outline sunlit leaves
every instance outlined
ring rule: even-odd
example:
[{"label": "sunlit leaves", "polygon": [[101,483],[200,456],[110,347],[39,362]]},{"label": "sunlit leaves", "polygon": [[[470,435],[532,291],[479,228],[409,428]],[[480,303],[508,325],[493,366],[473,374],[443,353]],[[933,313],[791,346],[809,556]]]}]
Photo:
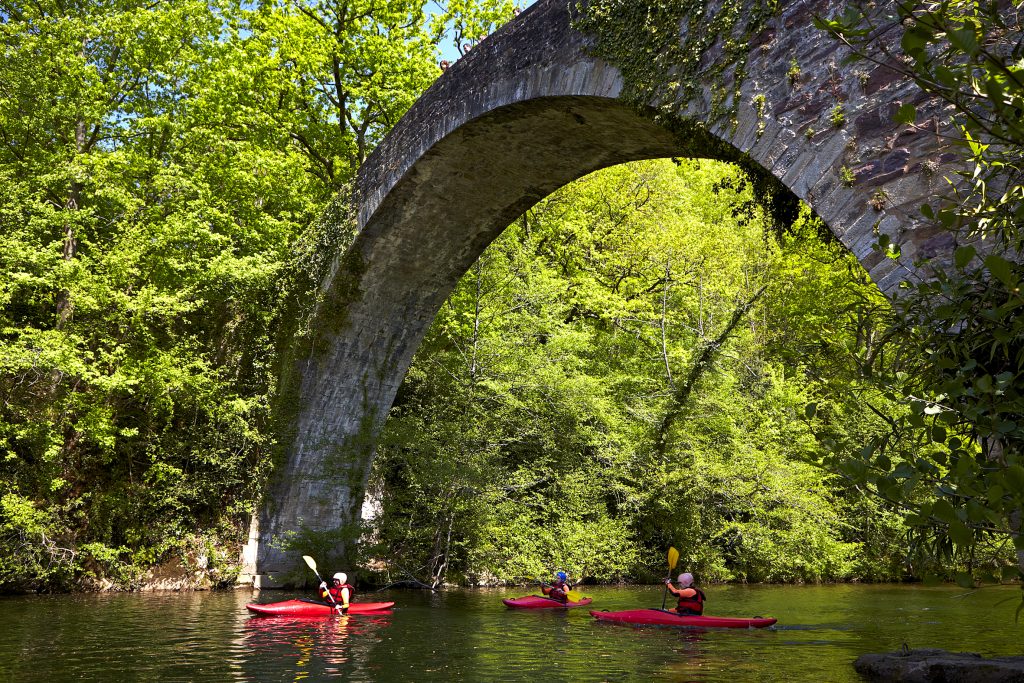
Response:
[{"label": "sunlit leaves", "polygon": [[[0,493],[26,497],[63,535],[68,553],[31,541],[55,565],[52,572],[12,549],[26,540],[0,531],[0,554],[26,560],[0,565],[0,587],[14,581],[65,582],[85,567],[103,568],[128,586],[146,566],[192,543],[234,543],[259,495],[274,438],[269,409],[280,360],[276,326],[290,286],[300,287],[292,266],[317,265],[308,253],[338,244],[294,245],[297,237],[439,70],[423,2],[142,3],[130,1],[67,3],[4,2],[0,59],[0,384]],[[58,326],[57,297],[71,302]],[[470,1],[457,11],[471,14],[478,5]]]},{"label": "sunlit leaves", "polygon": [[[921,543],[943,555],[974,552],[980,539],[1007,549],[1009,538],[1020,538],[1021,499],[1008,491],[1015,489],[1024,438],[1024,394],[1018,385],[1024,351],[1021,324],[1021,220],[1024,216],[1024,129],[1021,125],[1024,81],[1017,77],[1020,54],[1020,13],[1000,3],[945,0],[923,5],[899,4],[899,47],[880,38],[878,19],[851,5],[841,19],[819,20],[819,26],[841,38],[860,56],[875,60],[880,51],[909,65],[904,73],[927,95],[949,106],[963,170],[940,204],[921,207],[921,215],[948,233],[956,248],[951,269],[938,268],[934,280],[915,283],[896,304],[901,317],[894,322],[888,365],[879,364],[872,373],[886,378],[914,409],[905,419],[892,421],[887,450],[909,460],[921,456],[935,465],[921,482],[941,497],[931,506],[897,498],[898,491],[879,478],[878,491],[910,504],[910,517],[932,541]],[[904,104],[895,116],[898,123],[912,124],[914,109]],[[971,585],[970,576],[960,576],[962,585]]]},{"label": "sunlit leaves", "polygon": [[[670,543],[686,549],[684,560],[711,578],[757,580],[817,580],[852,576],[886,578],[902,576],[901,520],[854,493],[855,489],[808,464],[829,457],[822,441],[848,442],[880,427],[860,397],[838,400],[829,389],[848,384],[857,370],[846,354],[872,333],[852,312],[852,302],[868,300],[883,308],[886,302],[837,246],[818,243],[815,223],[806,214],[786,238],[766,240],[760,210],[735,168],[704,162],[639,164],[598,173],[563,189],[511,226],[466,276],[438,315],[393,411],[374,477],[384,499],[384,513],[375,526],[387,558],[404,552],[407,566],[427,566],[455,508],[454,525],[467,541],[454,553],[450,571],[516,580],[562,561],[605,579],[623,574],[649,579]],[[653,445],[670,394],[669,381],[681,382],[701,343],[714,337],[757,277],[773,283],[687,400],[661,456]],[[903,462],[890,484],[904,495],[920,496],[919,483],[934,470]],[[889,456],[871,449],[848,473],[853,480],[875,482],[873,473]],[[591,534],[584,554],[558,540]],[[443,473],[474,488],[450,488]],[[810,425],[822,428],[820,443]]]}]

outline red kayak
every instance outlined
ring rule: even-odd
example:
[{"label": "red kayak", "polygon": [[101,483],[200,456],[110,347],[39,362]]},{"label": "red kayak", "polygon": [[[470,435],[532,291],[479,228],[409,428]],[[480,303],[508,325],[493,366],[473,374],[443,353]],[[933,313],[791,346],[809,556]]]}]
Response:
[{"label": "red kayak", "polygon": [[653,609],[636,609],[615,612],[603,611],[590,611],[591,615],[601,621],[630,624],[687,627],[726,628],[763,628],[775,624],[777,619],[768,617],[740,618],[708,616],[682,615],[669,610]]},{"label": "red kayak", "polygon": [[504,599],[501,601],[510,608],[521,609],[565,609],[588,605],[592,602],[592,598],[584,598],[577,602],[568,601],[570,602],[563,603],[557,600],[542,596],[532,595],[518,598]]},{"label": "red kayak", "polygon": [[[246,608],[257,615],[264,616],[318,617],[330,616],[335,613],[332,605],[322,602],[311,600],[295,599],[281,602],[265,604],[247,604]],[[370,602],[368,603],[350,603],[347,614],[371,613],[389,609],[394,606],[395,602]]]}]

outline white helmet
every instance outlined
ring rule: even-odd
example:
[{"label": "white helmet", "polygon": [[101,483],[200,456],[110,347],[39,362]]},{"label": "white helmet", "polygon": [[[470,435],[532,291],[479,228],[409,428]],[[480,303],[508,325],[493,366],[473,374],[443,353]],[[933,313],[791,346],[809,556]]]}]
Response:
[{"label": "white helmet", "polygon": [[678,582],[681,586],[685,587],[689,586],[693,583],[694,579],[693,575],[690,573],[683,573],[678,576]]},{"label": "white helmet", "polygon": [[339,572],[333,575],[333,580],[339,583],[343,584],[347,583],[347,576],[344,572]]}]

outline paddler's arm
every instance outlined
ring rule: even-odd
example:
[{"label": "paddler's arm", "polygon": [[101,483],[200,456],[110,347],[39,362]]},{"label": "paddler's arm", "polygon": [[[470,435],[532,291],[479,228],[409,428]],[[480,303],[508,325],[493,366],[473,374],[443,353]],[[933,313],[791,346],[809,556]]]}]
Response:
[{"label": "paddler's arm", "polygon": [[669,592],[675,596],[683,596],[683,590],[678,589],[673,586],[670,580],[666,580],[665,584]]},{"label": "paddler's arm", "polygon": [[342,604],[342,613],[346,613],[348,611],[350,603],[350,590],[347,588],[341,588]]}]

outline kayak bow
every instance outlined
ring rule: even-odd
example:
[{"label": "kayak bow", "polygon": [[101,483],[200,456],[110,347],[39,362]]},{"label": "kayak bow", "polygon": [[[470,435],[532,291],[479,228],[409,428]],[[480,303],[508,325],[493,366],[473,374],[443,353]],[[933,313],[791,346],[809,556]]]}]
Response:
[{"label": "kayak bow", "polygon": [[600,621],[640,625],[649,625],[687,627],[726,628],[763,628],[775,624],[777,619],[769,617],[740,618],[690,615],[681,615],[670,610],[650,609],[637,609],[614,612],[604,611],[590,611],[591,615]]},{"label": "kayak bow", "polygon": [[[319,617],[335,615],[332,605],[318,601],[294,599],[286,601],[266,604],[247,604],[246,608],[255,614],[261,616]],[[367,603],[350,603],[347,614],[353,614],[377,612],[388,609],[394,606],[395,602],[371,602]]]},{"label": "kayak bow", "polygon": [[518,598],[503,599],[502,602],[510,608],[519,609],[565,609],[588,605],[592,602],[592,598],[586,597],[577,602],[570,601],[565,603],[543,596],[531,595]]}]

